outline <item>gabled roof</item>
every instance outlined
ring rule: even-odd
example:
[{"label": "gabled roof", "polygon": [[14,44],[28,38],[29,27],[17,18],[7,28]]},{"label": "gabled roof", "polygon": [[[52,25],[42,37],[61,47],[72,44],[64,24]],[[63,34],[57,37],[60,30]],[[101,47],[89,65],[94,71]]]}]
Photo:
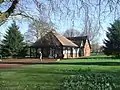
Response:
[{"label": "gabled roof", "polygon": [[85,46],[86,40],[87,40],[90,47],[91,49],[91,45],[89,40],[87,36],[80,36],[76,37],[67,37],[67,38],[79,46],[81,46],[82,42],[83,44],[83,48]]},{"label": "gabled roof", "polygon": [[35,42],[32,46],[35,47],[50,46],[58,46],[62,45],[63,46],[74,47],[78,47],[78,45],[77,45],[70,40],[56,32],[57,31],[53,30],[49,32]]},{"label": "gabled roof", "polygon": [[59,41],[63,46],[68,46],[79,47],[77,45],[70,40],[56,32],[57,31],[52,31],[52,32]]}]

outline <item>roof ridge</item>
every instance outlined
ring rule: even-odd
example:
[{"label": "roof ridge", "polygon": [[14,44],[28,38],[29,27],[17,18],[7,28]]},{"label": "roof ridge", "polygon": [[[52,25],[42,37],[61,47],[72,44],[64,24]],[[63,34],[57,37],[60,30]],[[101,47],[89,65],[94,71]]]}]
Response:
[{"label": "roof ridge", "polygon": [[[77,45],[70,40],[68,39],[64,36],[55,31],[52,31],[54,35],[61,44],[63,45],[63,44],[60,39],[60,38],[57,38],[60,37],[61,36],[62,37],[68,41],[69,42],[73,44],[74,44],[74,46],[78,47],[78,45]],[[54,34],[58,34],[56,35]],[[59,35],[57,36],[59,37],[56,36]]]}]

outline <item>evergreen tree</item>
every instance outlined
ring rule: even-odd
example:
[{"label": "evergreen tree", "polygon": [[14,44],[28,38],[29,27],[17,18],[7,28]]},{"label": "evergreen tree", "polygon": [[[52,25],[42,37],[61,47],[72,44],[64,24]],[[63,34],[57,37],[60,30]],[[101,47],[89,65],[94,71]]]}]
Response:
[{"label": "evergreen tree", "polygon": [[111,23],[111,27],[108,28],[108,33],[107,31],[106,35],[108,39],[105,39],[104,44],[105,44],[104,49],[104,53],[107,55],[111,55],[116,57],[120,57],[120,20],[116,20],[112,25]]},{"label": "evergreen tree", "polygon": [[21,52],[24,51],[23,53],[25,53],[24,47],[25,45],[26,44],[22,41],[24,40],[22,36],[22,35],[18,29],[19,29],[15,22],[15,20],[9,28],[8,26],[8,30],[7,30],[1,45],[1,54],[4,56],[19,57],[20,56],[21,58]]}]

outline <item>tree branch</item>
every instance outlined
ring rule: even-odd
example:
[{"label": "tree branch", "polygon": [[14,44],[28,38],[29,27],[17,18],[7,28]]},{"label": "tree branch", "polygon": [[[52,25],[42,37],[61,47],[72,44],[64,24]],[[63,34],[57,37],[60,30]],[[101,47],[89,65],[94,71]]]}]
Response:
[{"label": "tree branch", "polygon": [[[1,13],[0,11],[0,24],[4,22],[11,14],[12,12],[13,14],[15,7],[16,9],[16,6],[19,1],[20,0],[8,0],[13,3],[12,4],[7,11]],[[0,4],[3,2],[5,2],[5,0],[0,0]]]}]

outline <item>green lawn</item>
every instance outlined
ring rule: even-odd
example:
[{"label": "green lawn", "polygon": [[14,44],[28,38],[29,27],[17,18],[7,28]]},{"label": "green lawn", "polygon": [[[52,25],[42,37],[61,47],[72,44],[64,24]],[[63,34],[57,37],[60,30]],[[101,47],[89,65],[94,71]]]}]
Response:
[{"label": "green lawn", "polygon": [[120,62],[120,60],[118,59],[94,59],[90,58],[92,59],[72,59],[59,61],[64,63],[67,62],[73,63],[74,64],[62,64],[44,65],[40,64],[34,65],[29,65],[23,66],[19,68],[9,69],[0,69],[0,90],[57,90],[59,89],[62,82],[63,78],[73,75],[76,75],[84,73],[84,74],[88,73],[92,73],[96,74],[101,73],[112,75],[113,75],[116,80],[117,84],[117,86],[115,90],[120,90],[120,66],[118,65],[94,65],[96,64],[90,65],[75,65],[74,62],[76,63],[87,62],[99,62],[97,63],[104,62]]},{"label": "green lawn", "polygon": [[64,59],[58,62],[69,63],[74,63],[79,62],[77,63],[81,62],[79,63],[84,62],[120,62],[120,59],[70,59],[68,60]]},{"label": "green lawn", "polygon": [[109,57],[105,55],[98,55],[100,56],[95,55],[97,56],[92,56],[84,58],[76,59],[64,59],[58,62],[62,62],[65,63],[63,62],[67,63],[65,62],[69,63],[73,63],[78,62],[78,63],[85,62],[120,62],[120,59],[112,59],[109,55]]}]

